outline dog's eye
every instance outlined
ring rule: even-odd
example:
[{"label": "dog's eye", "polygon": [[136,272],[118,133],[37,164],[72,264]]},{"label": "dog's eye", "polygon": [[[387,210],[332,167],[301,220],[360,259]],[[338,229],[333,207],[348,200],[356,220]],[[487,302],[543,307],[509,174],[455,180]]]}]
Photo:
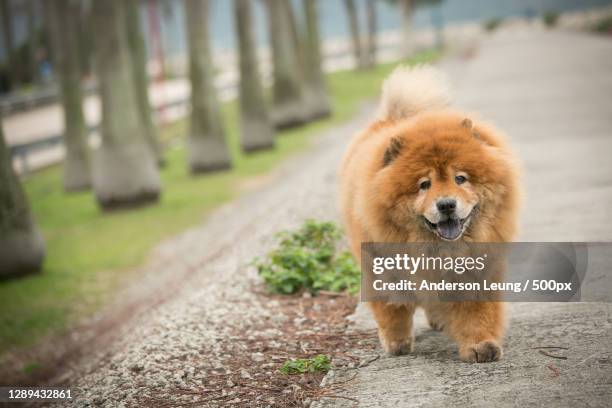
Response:
[{"label": "dog's eye", "polygon": [[427,180],[424,180],[426,181],[422,181],[419,185],[419,188],[422,190],[428,190],[431,186],[431,181]]},{"label": "dog's eye", "polygon": [[455,180],[456,184],[460,185],[466,182],[467,180],[466,176],[458,175],[456,177],[455,175]]}]

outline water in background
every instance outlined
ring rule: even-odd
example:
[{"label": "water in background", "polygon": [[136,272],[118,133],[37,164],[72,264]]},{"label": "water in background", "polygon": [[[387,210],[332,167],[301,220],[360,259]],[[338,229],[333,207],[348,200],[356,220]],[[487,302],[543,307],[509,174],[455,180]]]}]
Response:
[{"label": "water in background", "polygon": [[[469,21],[481,21],[497,17],[525,16],[538,17],[549,11],[571,11],[611,5],[612,0],[445,0],[439,7],[445,24]],[[234,48],[233,1],[227,0],[212,0],[211,34],[214,48],[218,50],[230,50]],[[182,7],[182,1],[172,1],[164,14],[165,19],[163,29],[165,48],[168,55],[183,54],[186,48]],[[319,0],[319,11],[323,38],[330,39],[348,36],[347,19],[343,0]],[[380,31],[399,30],[401,23],[397,8],[385,0],[379,0],[378,5],[378,26]],[[267,44],[266,20],[262,2],[254,0],[257,40],[260,45]],[[417,9],[414,18],[415,27],[426,27],[431,24],[430,9],[425,7]],[[364,0],[357,0],[359,8],[362,27],[365,27]],[[292,0],[297,11],[301,12],[301,0]]]},{"label": "water in background", "polygon": [[[612,0],[445,0],[439,7],[445,23],[453,23],[465,21],[480,21],[497,17],[523,16],[538,17],[548,11],[571,11],[611,5]],[[168,56],[185,54],[186,43],[182,0],[161,0],[160,15],[163,16],[162,31],[165,52]],[[212,0],[211,36],[214,48],[218,50],[229,50],[234,49],[233,0]],[[319,6],[322,35],[324,39],[330,39],[348,36],[347,18],[342,0],[319,0]],[[378,26],[380,31],[395,30],[400,27],[400,12],[386,0],[378,0]],[[20,1],[15,1],[13,11],[14,20],[13,24],[15,45],[19,46],[26,41],[27,35],[26,19],[23,7],[17,7]],[[261,0],[252,0],[254,4],[257,40],[260,45],[267,45],[266,19]],[[425,27],[431,24],[430,9],[426,7],[417,9],[414,18],[415,27]],[[365,27],[364,0],[357,0],[362,27]],[[142,26],[145,31],[148,26],[146,9],[143,2],[141,13]],[[43,12],[40,3],[36,15],[36,25],[41,27]],[[295,9],[301,12],[302,0],[292,0]],[[0,61],[5,60],[5,49],[0,41]]]}]

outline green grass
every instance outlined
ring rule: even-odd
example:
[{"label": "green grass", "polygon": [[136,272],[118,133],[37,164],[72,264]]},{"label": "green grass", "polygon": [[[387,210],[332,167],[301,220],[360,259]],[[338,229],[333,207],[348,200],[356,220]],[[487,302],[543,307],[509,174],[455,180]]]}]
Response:
[{"label": "green grass", "polygon": [[[193,177],[188,174],[184,149],[178,146],[167,153],[167,164],[161,172],[163,193],[159,204],[136,210],[106,214],[99,212],[91,192],[66,194],[62,191],[61,168],[56,166],[37,173],[26,180],[24,184],[36,219],[46,239],[47,255],[42,273],[14,280],[0,282],[0,353],[13,347],[30,345],[42,336],[60,332],[77,319],[93,312],[105,302],[117,287],[130,278],[129,270],[141,263],[154,245],[166,238],[202,221],[211,210],[239,195],[241,185],[250,178],[267,172],[283,160],[308,146],[312,136],[324,129],[348,120],[357,110],[361,102],[377,95],[382,81],[396,64],[387,64],[368,71],[349,71],[329,74],[328,81],[334,112],[332,118],[278,134],[276,150],[246,156],[240,152],[236,103],[224,104],[223,113],[234,165],[233,170],[213,175]],[[162,136],[167,140],[180,140],[186,134],[186,121],[182,120],[165,128]],[[435,52],[427,52],[415,57],[414,62],[430,61],[439,55]]]}]

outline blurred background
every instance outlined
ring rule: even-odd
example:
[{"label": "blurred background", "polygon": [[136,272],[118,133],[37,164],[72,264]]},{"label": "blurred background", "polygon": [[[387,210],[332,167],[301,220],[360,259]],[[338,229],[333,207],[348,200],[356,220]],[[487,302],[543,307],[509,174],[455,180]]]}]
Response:
[{"label": "blurred background", "polygon": [[309,145],[312,136],[354,117],[363,103],[376,97],[382,80],[399,63],[434,62],[449,52],[471,58],[477,40],[503,27],[551,29],[560,27],[609,35],[612,31],[611,0],[189,0],[0,0],[0,110],[2,117],[0,140],[0,353],[2,362],[24,373],[36,372],[39,362],[15,357],[16,352],[58,335],[82,320],[96,315],[118,289],[135,277],[130,271],[141,265],[154,245],[203,221],[214,208],[258,187],[269,171]]}]

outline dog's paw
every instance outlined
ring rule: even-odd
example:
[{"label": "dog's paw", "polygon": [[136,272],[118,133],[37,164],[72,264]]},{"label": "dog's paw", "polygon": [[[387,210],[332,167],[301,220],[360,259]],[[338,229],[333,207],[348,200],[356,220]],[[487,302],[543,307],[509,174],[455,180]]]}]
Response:
[{"label": "dog's paw", "polygon": [[500,360],[503,354],[501,346],[493,340],[486,340],[479,343],[462,347],[460,350],[460,357],[462,361],[473,363],[482,363],[496,361]]},{"label": "dog's paw", "polygon": [[411,337],[403,339],[390,339],[381,334],[379,336],[382,347],[388,354],[397,356],[407,354],[413,352],[413,345],[414,341]]}]

